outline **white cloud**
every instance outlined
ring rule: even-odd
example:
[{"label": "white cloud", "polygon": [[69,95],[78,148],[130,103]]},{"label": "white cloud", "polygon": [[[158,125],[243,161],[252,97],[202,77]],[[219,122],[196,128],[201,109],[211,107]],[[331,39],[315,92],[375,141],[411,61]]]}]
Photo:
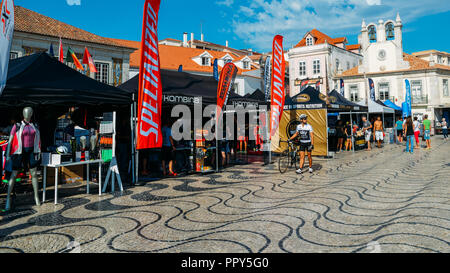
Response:
[{"label": "white cloud", "polygon": [[230,7],[234,4],[234,0],[224,0],[222,1],[217,1],[216,4],[219,5]]},{"label": "white cloud", "polygon": [[71,6],[76,5],[78,6],[81,5],[81,0],[66,0],[67,4]]},{"label": "white cloud", "polygon": [[[361,24],[363,17],[367,23],[376,22],[380,19],[386,20],[391,19],[395,20],[397,11],[405,24],[423,16],[449,11],[450,7],[446,1],[438,0],[429,0],[425,2],[420,0],[398,0],[394,1],[370,0],[249,0],[245,1],[237,1],[233,7],[238,16],[233,18],[232,27],[234,33],[247,44],[259,50],[270,50],[273,38],[277,33],[285,36],[285,48],[289,48],[297,43],[307,31],[316,28],[333,37],[346,36],[359,34]],[[215,4],[224,2],[229,3],[234,1],[222,1]]]}]

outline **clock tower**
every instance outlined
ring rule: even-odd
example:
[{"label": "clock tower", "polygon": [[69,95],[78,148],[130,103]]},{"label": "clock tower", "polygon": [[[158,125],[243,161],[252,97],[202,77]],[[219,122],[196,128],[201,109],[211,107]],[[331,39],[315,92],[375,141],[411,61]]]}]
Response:
[{"label": "clock tower", "polygon": [[402,22],[398,13],[396,19],[397,20],[387,20],[385,23],[383,20],[379,20],[377,24],[373,23],[368,24],[363,20],[361,32],[359,38],[359,42],[361,45],[361,53],[363,56],[363,64],[359,68],[359,73],[372,73],[407,69],[410,67],[408,62],[404,61],[403,57],[402,36]]}]

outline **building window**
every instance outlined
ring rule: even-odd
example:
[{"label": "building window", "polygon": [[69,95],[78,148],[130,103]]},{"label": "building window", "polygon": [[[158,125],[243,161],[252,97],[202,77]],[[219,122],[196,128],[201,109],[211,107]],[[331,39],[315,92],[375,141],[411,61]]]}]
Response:
[{"label": "building window", "polygon": [[224,60],[224,64],[226,64],[232,62],[232,59],[231,58],[227,58],[225,59]]},{"label": "building window", "polygon": [[202,57],[202,65],[205,66],[209,66],[211,65],[210,60],[210,58],[208,57]]},{"label": "building window", "polygon": [[373,25],[372,25],[368,27],[368,30],[369,40],[372,44],[373,43],[377,41],[377,36],[376,27]]},{"label": "building window", "polygon": [[394,26],[393,23],[389,23],[385,25],[386,33],[386,39],[389,40],[394,40],[395,38],[394,30]]},{"label": "building window", "polygon": [[95,74],[95,79],[100,82],[107,84],[109,83],[109,64],[107,63],[100,63],[96,62],[95,65],[98,72],[96,73]]},{"label": "building window", "polygon": [[389,84],[387,83],[380,83],[379,86],[379,99],[383,101],[388,100],[389,98]]},{"label": "building window", "polygon": [[347,70],[351,69],[350,68],[350,62],[347,62]]},{"label": "building window", "polygon": [[438,55],[437,58],[437,62],[438,64],[442,64],[443,63],[443,59],[441,55]]},{"label": "building window", "polygon": [[415,81],[411,81],[411,85],[412,101],[414,103],[426,103],[426,99],[423,95],[422,85],[422,81],[418,80],[413,80]]},{"label": "building window", "polygon": [[314,60],[313,63],[313,74],[320,74],[320,60]]},{"label": "building window", "polygon": [[306,62],[302,61],[300,62],[299,63],[299,75],[302,76],[306,76]]},{"label": "building window", "polygon": [[450,96],[449,92],[448,79],[443,79],[443,95],[447,97]]},{"label": "building window", "polygon": [[358,102],[359,100],[359,94],[358,85],[350,85],[350,100],[354,102]]},{"label": "building window", "polygon": [[312,46],[313,44],[313,38],[311,37],[307,37],[306,40],[306,46]]},{"label": "building window", "polygon": [[340,63],[339,59],[336,59],[336,71],[339,71]]},{"label": "building window", "polygon": [[244,61],[243,64],[243,69],[247,69],[246,70],[250,69],[250,62],[248,61]]},{"label": "building window", "polygon": [[10,59],[12,60],[13,59],[17,59],[18,57],[18,53],[16,52],[10,52]]}]

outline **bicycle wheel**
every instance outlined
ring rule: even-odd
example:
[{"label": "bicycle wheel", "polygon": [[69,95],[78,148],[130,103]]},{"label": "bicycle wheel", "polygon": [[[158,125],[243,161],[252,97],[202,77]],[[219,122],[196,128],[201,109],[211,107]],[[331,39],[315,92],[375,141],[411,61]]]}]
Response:
[{"label": "bicycle wheel", "polygon": [[295,170],[299,169],[299,159],[300,157],[298,152],[292,151],[290,164],[292,168],[293,165],[295,169]]},{"label": "bicycle wheel", "polygon": [[285,173],[290,166],[291,160],[291,156],[289,152],[289,150],[285,150],[280,156],[279,158],[278,165],[280,173]]}]

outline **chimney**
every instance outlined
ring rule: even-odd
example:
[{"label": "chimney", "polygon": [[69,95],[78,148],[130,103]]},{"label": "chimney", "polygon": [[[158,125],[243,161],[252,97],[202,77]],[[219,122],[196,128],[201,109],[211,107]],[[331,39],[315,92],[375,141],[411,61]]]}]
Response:
[{"label": "chimney", "polygon": [[186,32],[184,32],[183,37],[183,47],[187,47],[187,45],[188,33]]},{"label": "chimney", "polygon": [[191,33],[191,45],[190,43],[192,49],[194,46],[194,33]]},{"label": "chimney", "polygon": [[228,48],[229,47],[229,43],[227,39],[226,41],[226,47]]},{"label": "chimney", "polygon": [[201,36],[201,40],[203,43],[204,39],[204,34],[202,32]]}]

